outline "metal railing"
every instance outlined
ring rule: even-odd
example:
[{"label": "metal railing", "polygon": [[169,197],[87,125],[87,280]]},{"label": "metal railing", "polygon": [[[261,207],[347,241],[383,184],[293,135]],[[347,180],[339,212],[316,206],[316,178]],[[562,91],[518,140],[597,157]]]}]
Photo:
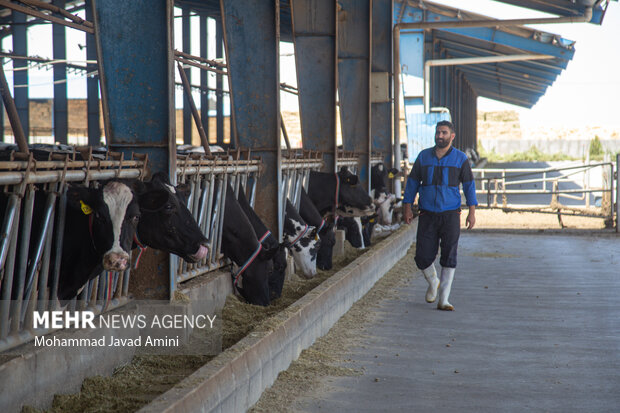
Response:
[{"label": "metal railing", "polygon": [[[90,151],[84,161],[75,160],[75,156],[66,156],[65,160],[37,161],[31,156],[25,161],[14,160],[0,162],[0,189],[3,195],[2,208],[0,252],[0,352],[27,342],[54,329],[32,328],[33,311],[60,310],[60,305],[57,296],[61,254],[61,248],[54,248],[63,244],[65,221],[67,183],[71,182],[94,186],[98,185],[98,181],[116,178],[143,178],[147,158],[124,160],[122,154],[107,153],[103,158],[95,158]],[[129,269],[122,273],[105,273],[90,281],[77,297],[70,301],[67,310],[89,310],[97,314],[124,305],[128,299]],[[33,221],[33,213],[35,209],[35,197],[44,198],[43,214]],[[108,283],[112,283],[112,289],[108,288]]]},{"label": "metal railing", "polygon": [[[479,207],[494,208],[501,208],[506,211],[524,211],[594,217],[613,219],[614,177],[614,162],[599,162],[562,167],[532,168],[473,168],[473,172],[477,183],[476,195],[486,195],[486,203],[481,201]],[[591,184],[595,177],[599,181],[595,184]],[[562,203],[562,199],[571,201]]]},{"label": "metal railing", "polygon": [[188,201],[188,207],[205,236],[209,241],[209,252],[204,259],[196,263],[189,263],[182,259],[171,255],[172,259],[177,261],[175,266],[173,285],[175,290],[178,284],[221,267],[229,263],[221,253],[221,245],[226,193],[226,187],[230,182],[237,196],[241,185],[246,189],[246,194],[251,205],[254,205],[257,179],[260,171],[261,161],[257,159],[250,159],[249,152],[238,151],[230,154],[211,156],[201,155],[179,156],[177,163],[177,182],[189,184],[191,191]]}]

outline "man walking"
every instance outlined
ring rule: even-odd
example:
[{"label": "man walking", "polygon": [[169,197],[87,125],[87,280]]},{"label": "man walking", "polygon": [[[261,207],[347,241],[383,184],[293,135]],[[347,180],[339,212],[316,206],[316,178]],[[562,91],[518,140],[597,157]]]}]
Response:
[{"label": "man walking", "polygon": [[[453,311],[454,307],[448,301],[457,261],[457,251],[460,229],[461,197],[458,184],[462,183],[469,211],[466,221],[467,230],[475,226],[475,207],[477,203],[474,178],[466,154],[451,146],[455,136],[454,125],[448,121],[441,121],[436,124],[435,146],[420,152],[408,177],[403,200],[405,221],[408,225],[414,219],[411,206],[419,192],[419,202],[420,215],[418,224],[415,261],[417,266],[421,269],[429,285],[425,298],[427,302],[432,303],[438,298],[437,308],[441,310]],[[442,268],[439,280],[433,264],[439,248],[441,246],[440,264]]]}]

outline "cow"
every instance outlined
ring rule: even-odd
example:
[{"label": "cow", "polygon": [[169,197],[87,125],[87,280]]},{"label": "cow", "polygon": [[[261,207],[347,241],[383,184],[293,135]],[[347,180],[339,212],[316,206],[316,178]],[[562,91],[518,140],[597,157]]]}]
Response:
[{"label": "cow", "polygon": [[379,225],[391,225],[394,206],[401,200],[388,191],[388,179],[392,179],[400,173],[399,169],[392,168],[386,169],[383,163],[375,164],[371,169],[371,194],[378,216]]},{"label": "cow", "polygon": [[267,306],[270,302],[269,279],[273,270],[273,264],[272,260],[260,255],[263,248],[257,237],[253,227],[238,201],[230,185],[227,185],[225,200],[224,216],[222,236],[222,253],[234,262],[239,267],[233,275],[233,288],[248,302],[256,305]]},{"label": "cow", "polygon": [[176,186],[171,185],[167,174],[158,172],[147,182],[134,181],[134,187],[138,196],[138,200],[141,216],[138,224],[136,242],[137,246],[146,246],[174,254],[191,263],[197,262],[205,258],[208,252],[207,245],[208,241],[204,235],[187,207],[187,202],[190,192],[190,186],[186,184],[180,184]]},{"label": "cow", "polygon": [[350,172],[346,167],[342,167],[340,171],[336,174],[312,171],[310,172],[308,190],[308,195],[322,216],[332,213],[341,216],[365,216],[372,215],[375,211],[370,197],[359,183],[358,177]]},{"label": "cow", "polygon": [[377,214],[372,214],[374,215],[363,217],[343,217],[338,219],[337,228],[345,231],[345,239],[355,248],[362,249],[370,247],[372,243],[371,239],[376,222]]},{"label": "cow", "polygon": [[291,252],[294,258],[296,265],[301,269],[302,275],[306,278],[313,278],[317,272],[317,264],[316,260],[318,251],[320,247],[320,240],[317,234],[317,228],[306,223],[288,199],[287,198],[285,218],[283,229],[285,244]]},{"label": "cow", "polygon": [[242,186],[239,191],[238,200],[241,207],[248,218],[257,236],[263,247],[261,253],[263,259],[271,259],[273,262],[273,271],[268,280],[270,300],[278,299],[281,295],[287,266],[286,257],[286,251],[284,245],[280,244],[276,238],[266,226],[250,205],[246,197]]},{"label": "cow", "polygon": [[334,224],[332,220],[323,218],[304,189],[301,189],[300,208],[299,213],[302,219],[308,224],[316,227],[320,240],[320,247],[317,254],[317,267],[322,270],[328,270],[332,268],[333,249],[335,244],[335,239]]},{"label": "cow", "polygon": [[136,196],[130,185],[114,180],[102,184],[100,188],[89,188],[71,184],[67,190],[67,204],[57,297],[62,302],[68,300],[76,296],[87,282],[100,274],[103,270],[112,271],[123,271],[129,266],[129,254],[140,217],[140,211]]}]

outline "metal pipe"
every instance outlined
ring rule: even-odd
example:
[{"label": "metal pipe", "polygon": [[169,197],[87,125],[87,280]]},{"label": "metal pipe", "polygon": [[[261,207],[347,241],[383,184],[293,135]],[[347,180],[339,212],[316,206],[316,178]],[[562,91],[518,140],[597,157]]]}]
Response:
[{"label": "metal pipe", "polygon": [[8,202],[5,212],[5,216],[2,228],[2,232],[0,235],[1,240],[0,243],[0,269],[4,269],[5,262],[8,254],[8,251],[16,215],[16,211],[18,203],[18,196],[15,194],[10,194]]},{"label": "metal pipe", "polygon": [[66,26],[86,32],[92,34],[95,32],[94,28],[87,25],[88,22],[92,27],[92,23],[84,20],[84,24],[78,24],[73,22],[69,22],[63,19],[54,16],[48,15],[37,10],[19,5],[10,1],[4,0],[0,0],[0,5],[8,8],[43,20],[48,21]]},{"label": "metal pipe", "polygon": [[17,110],[14,99],[11,95],[10,90],[5,75],[4,70],[2,65],[0,65],[0,93],[5,106],[10,123],[12,129],[20,152],[28,154],[29,152],[27,141]]},{"label": "metal pipe", "polygon": [[177,67],[184,87],[184,91],[192,113],[200,138],[203,147],[207,155],[211,155],[209,144],[201,120],[191,93],[191,88],[189,82],[181,64],[177,62]]},{"label": "metal pipe", "polygon": [[519,61],[538,60],[553,59],[555,56],[548,55],[526,54],[517,54],[513,55],[481,56],[480,57],[460,58],[442,59],[426,60],[424,66],[424,112],[428,114],[430,111],[430,67],[435,66],[467,65],[472,64],[480,64],[506,62]]},{"label": "metal pipe", "polygon": [[616,232],[618,233],[619,232],[620,210],[620,154],[616,154],[616,172],[615,176],[616,178]]},{"label": "metal pipe", "polygon": [[[39,171],[37,172],[28,174],[24,172],[6,172],[0,173],[0,185],[15,185],[23,182],[32,184],[57,182],[64,176],[64,171]],[[127,178],[125,179],[137,178],[141,175],[141,170],[133,169],[128,169],[119,171],[111,170],[106,170],[102,171],[92,170],[89,173],[89,178],[93,180],[101,180],[117,178]],[[67,171],[65,176],[67,181],[83,181],[86,177],[86,171]]]}]

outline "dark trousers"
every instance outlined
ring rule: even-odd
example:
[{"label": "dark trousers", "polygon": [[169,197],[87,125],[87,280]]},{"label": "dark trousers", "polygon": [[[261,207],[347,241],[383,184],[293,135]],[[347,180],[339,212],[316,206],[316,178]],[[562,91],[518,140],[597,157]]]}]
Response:
[{"label": "dark trousers", "polygon": [[437,255],[439,246],[441,246],[441,250],[440,265],[443,267],[456,268],[457,260],[457,250],[460,233],[460,211],[452,211],[437,214],[423,211],[419,218],[417,232],[415,261],[419,269],[426,269],[433,263]]}]

